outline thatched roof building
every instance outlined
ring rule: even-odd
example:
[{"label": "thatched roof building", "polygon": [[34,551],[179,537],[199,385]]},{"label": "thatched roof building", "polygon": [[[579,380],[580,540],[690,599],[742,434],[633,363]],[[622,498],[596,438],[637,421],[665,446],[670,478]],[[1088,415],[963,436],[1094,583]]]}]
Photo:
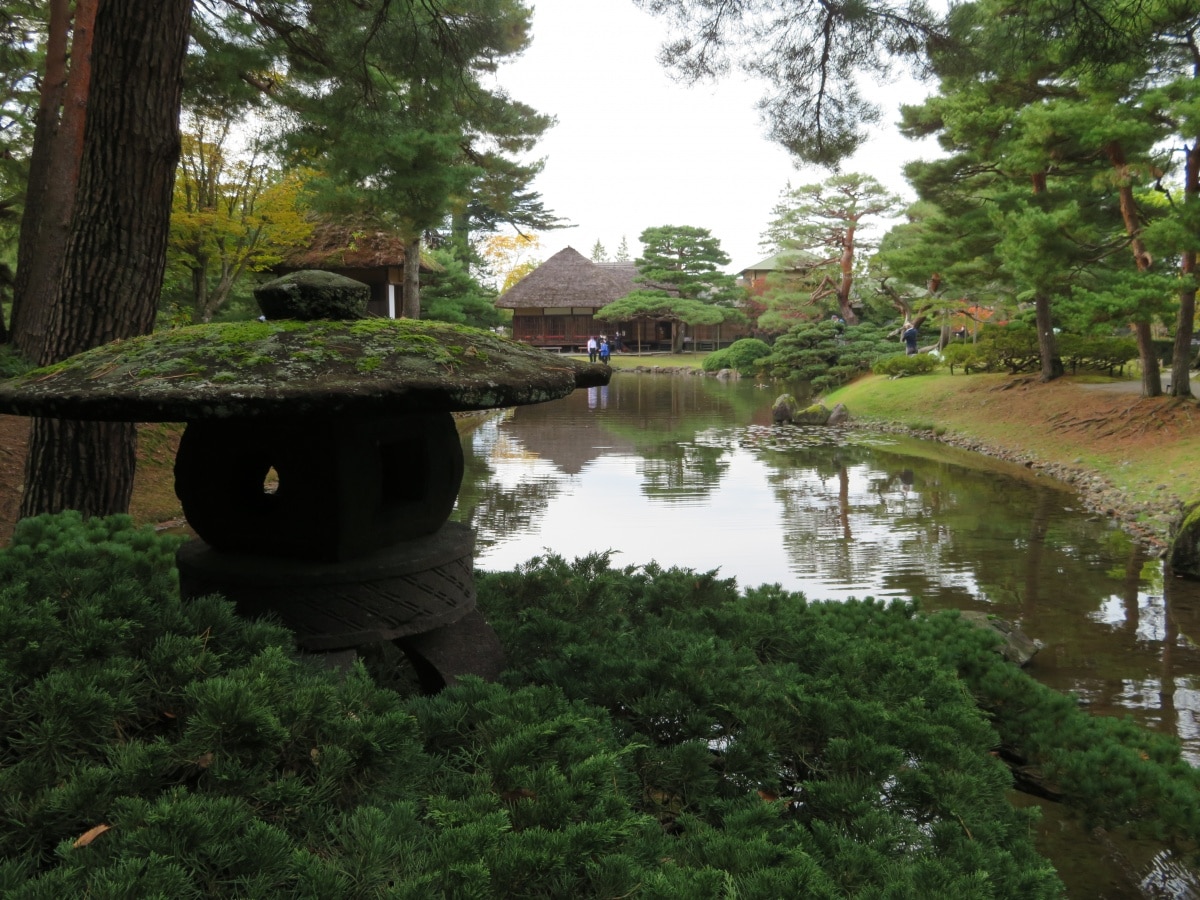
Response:
[{"label": "thatched roof building", "polygon": [[[672,322],[642,319],[622,322],[595,320],[597,310],[639,289],[659,289],[674,293],[672,286],[642,282],[636,265],[630,261],[594,263],[569,246],[553,255],[496,300],[496,306],[513,310],[512,331],[515,339],[537,346],[572,351],[584,349],[589,337],[604,335],[617,338],[617,346],[654,347],[672,344]],[[696,326],[687,339],[713,347],[722,341],[721,327]],[[725,340],[738,333],[726,327]]]},{"label": "thatched roof building", "polygon": [[619,264],[631,274],[618,273],[614,267],[594,263],[572,248],[567,247],[552,256],[513,286],[496,300],[496,307],[512,309],[587,308],[590,312],[626,295],[633,289],[633,278],[638,273],[632,263]]}]

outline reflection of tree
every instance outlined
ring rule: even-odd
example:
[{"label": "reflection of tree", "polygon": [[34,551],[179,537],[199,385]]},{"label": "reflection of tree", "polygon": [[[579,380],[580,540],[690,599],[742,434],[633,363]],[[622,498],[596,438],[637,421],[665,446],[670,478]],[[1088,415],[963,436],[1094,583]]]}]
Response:
[{"label": "reflection of tree", "polygon": [[[920,598],[924,609],[970,608],[1021,621],[1027,632],[1047,645],[1032,667],[1043,683],[1090,698],[1098,712],[1132,713],[1148,725],[1179,728],[1188,711],[1174,693],[1191,688],[1182,674],[1200,671],[1200,630],[1200,586],[1172,579],[1166,589],[1169,603],[1145,597],[1144,553],[1122,532],[1070,509],[1074,495],[1034,473],[931,442],[825,429],[777,428],[761,422],[778,390],[669,376],[616,377],[603,404],[581,391],[563,401],[518,409],[480,429],[466,444],[466,475],[456,518],[479,528],[481,546],[540,525],[543,506],[587,483],[592,468],[601,468],[604,479],[636,469],[636,487],[658,507],[696,498],[695,528],[721,528],[722,522],[706,520],[705,497],[744,473],[761,470],[770,491],[753,512],[779,528],[768,540],[781,542],[792,572],[809,584],[828,584],[837,595],[881,593]],[[593,461],[608,454],[636,463],[593,467]],[[739,554],[739,534],[729,533],[728,554]],[[642,558],[654,558],[655,547],[647,547]]]},{"label": "reflection of tree", "polygon": [[[656,453],[655,449],[666,445],[693,440],[698,434],[713,428],[727,429],[732,425],[769,424],[771,420],[770,401],[779,393],[793,388],[779,385],[768,391],[757,390],[751,383],[698,377],[655,375],[656,376],[615,377],[610,386],[610,413],[615,399],[618,415],[609,415],[604,421],[605,430],[630,440],[641,452]],[[795,388],[799,397],[805,394],[800,388]]]},{"label": "reflection of tree", "polygon": [[797,571],[818,573],[835,584],[882,584],[888,592],[920,598],[928,608],[984,608],[1016,619],[1036,607],[1041,622],[1049,602],[1064,609],[1063,617],[1076,623],[1111,591],[1111,580],[1095,554],[1096,525],[1063,510],[1069,495],[1056,487],[1013,470],[1004,478],[930,454],[930,459],[864,444],[821,444],[786,450],[760,450],[759,455],[772,471],[767,478],[783,509],[783,543]]},{"label": "reflection of tree", "polygon": [[557,480],[536,479],[524,480],[516,486],[502,485],[495,479],[495,471],[489,461],[496,446],[502,419],[493,419],[482,425],[464,439],[464,477],[452,519],[470,526],[476,530],[478,550],[497,542],[498,537],[528,530],[553,496],[562,490]]},{"label": "reflection of tree", "polygon": [[587,391],[577,391],[563,400],[514,409],[501,425],[504,438],[520,447],[531,456],[552,463],[559,473],[573,475],[580,473],[593,461],[605,455],[637,455],[637,450],[630,442],[612,437],[605,423],[609,413],[606,409],[590,410],[587,406]]},{"label": "reflection of tree", "polygon": [[[615,378],[606,390],[602,403],[586,391],[578,391],[559,401],[517,409],[502,425],[503,431],[536,456],[553,462],[560,471],[572,474],[582,472],[590,462],[604,455],[637,456],[642,460],[638,470],[647,478],[642,491],[650,497],[683,496],[702,497],[716,488],[727,468],[733,440],[729,422],[748,423],[770,417],[769,400],[749,383],[723,382],[708,378],[658,375]],[[718,440],[699,441],[699,434],[720,429],[726,435]]]},{"label": "reflection of tree", "polygon": [[717,485],[729,466],[728,452],[727,448],[690,444],[675,444],[662,447],[660,456],[653,458],[643,458],[640,468],[644,481],[642,489],[646,496],[659,498],[681,497],[696,498],[708,495]]}]

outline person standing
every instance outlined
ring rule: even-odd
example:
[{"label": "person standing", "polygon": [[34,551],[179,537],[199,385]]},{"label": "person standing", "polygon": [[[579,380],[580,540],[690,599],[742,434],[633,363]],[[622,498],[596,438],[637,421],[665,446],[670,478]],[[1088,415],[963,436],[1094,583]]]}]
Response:
[{"label": "person standing", "polygon": [[918,332],[915,326],[907,320],[904,324],[901,337],[906,347],[906,353],[911,356],[917,354]]},{"label": "person standing", "polygon": [[599,358],[600,362],[606,365],[609,363],[610,353],[609,345],[606,339],[602,337],[599,347]]},{"label": "person standing", "polygon": [[589,336],[587,343],[587,347],[589,362],[595,363],[597,359],[598,351],[596,338],[593,336]]}]

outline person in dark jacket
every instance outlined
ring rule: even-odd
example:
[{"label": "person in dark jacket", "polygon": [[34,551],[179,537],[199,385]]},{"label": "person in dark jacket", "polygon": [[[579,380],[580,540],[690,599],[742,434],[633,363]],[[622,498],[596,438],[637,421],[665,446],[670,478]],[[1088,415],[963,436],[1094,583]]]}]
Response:
[{"label": "person in dark jacket", "polygon": [[901,336],[906,348],[907,355],[914,355],[918,352],[917,348],[918,340],[918,332],[915,326],[910,322],[905,321]]}]

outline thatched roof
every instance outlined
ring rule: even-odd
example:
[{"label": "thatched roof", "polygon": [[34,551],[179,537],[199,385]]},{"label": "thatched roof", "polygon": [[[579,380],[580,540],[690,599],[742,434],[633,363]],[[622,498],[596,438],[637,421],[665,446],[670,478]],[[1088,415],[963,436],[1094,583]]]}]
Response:
[{"label": "thatched roof", "polygon": [[632,264],[617,266],[597,265],[569,246],[555,254],[514,285],[496,300],[495,305],[500,308],[563,307],[585,307],[600,308],[628,294],[635,286],[633,279],[638,273]]},{"label": "thatched roof", "polygon": [[[394,232],[339,223],[322,222],[315,226],[307,246],[293,251],[275,268],[282,269],[367,269],[385,267],[404,267],[404,239]],[[427,271],[437,271],[441,268],[422,254],[421,269]]]}]

